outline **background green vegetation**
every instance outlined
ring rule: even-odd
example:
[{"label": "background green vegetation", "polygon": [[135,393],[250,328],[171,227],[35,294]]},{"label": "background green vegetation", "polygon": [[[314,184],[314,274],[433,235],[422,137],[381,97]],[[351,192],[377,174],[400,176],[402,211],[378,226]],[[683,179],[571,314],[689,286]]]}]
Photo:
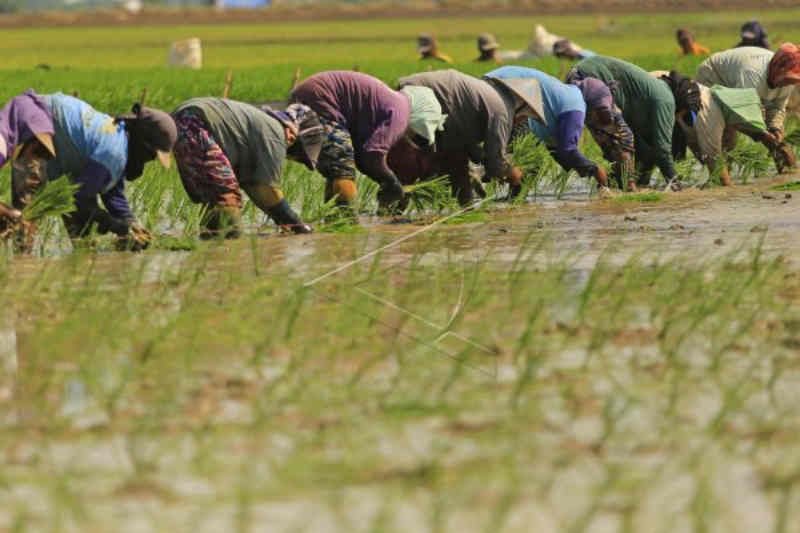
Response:
[{"label": "background green vegetation", "polygon": [[[42,257],[3,257],[0,272],[0,530],[161,531],[744,531],[797,532],[800,517],[798,432],[800,428],[800,283],[796,263],[779,257],[784,248],[764,245],[763,227],[740,229],[736,218],[710,222],[750,238],[716,254],[679,224],[647,238],[644,224],[620,245],[612,237],[617,228],[591,222],[604,212],[643,209],[679,210],[686,196],[633,197],[630,201],[585,204],[560,220],[570,229],[548,228],[538,206],[488,207],[409,241],[310,288],[304,282],[418,228],[377,223],[365,231],[280,239],[249,206],[250,234],[239,242],[196,242],[198,207],[189,203],[175,172],[152,167],[129,189],[136,213],[181,252],[105,253],[109,246],[71,251],[56,220],[43,226]],[[492,30],[506,48],[524,48],[536,21],[598,52],[621,56],[649,69],[677,67],[690,74],[699,59],[678,60],[673,30],[682,24],[694,30],[701,42],[718,50],[736,42],[740,22],[758,16],[774,41],[800,39],[796,10],[779,12],[392,20],[183,27],[142,27],[3,30],[0,99],[26,90],[75,92],[104,112],[121,113],[148,87],[148,104],[168,109],[191,96],[221,94],[227,69],[234,68],[233,98],[255,102],[282,98],[295,72],[357,67],[387,81],[428,67],[414,59],[415,35],[426,30],[437,34],[458,68],[478,75],[490,67],[473,63],[475,35]],[[559,169],[528,137],[515,155],[529,173],[528,190],[540,196],[588,187]],[[321,179],[291,164],[284,179],[286,193],[310,221],[322,216]],[[197,72],[164,68],[169,41],[191,35],[204,39],[207,69]],[[740,180],[760,179],[771,170],[759,148],[744,144],[735,169]],[[551,59],[526,63],[557,74],[569,66]],[[362,205],[369,211],[375,186],[362,180]],[[756,218],[768,224],[778,200]],[[677,256],[660,254],[670,246],[686,249]],[[597,147],[587,140],[586,151],[598,159]],[[691,175],[692,160],[680,167]],[[7,169],[0,184],[8,191]]]}]

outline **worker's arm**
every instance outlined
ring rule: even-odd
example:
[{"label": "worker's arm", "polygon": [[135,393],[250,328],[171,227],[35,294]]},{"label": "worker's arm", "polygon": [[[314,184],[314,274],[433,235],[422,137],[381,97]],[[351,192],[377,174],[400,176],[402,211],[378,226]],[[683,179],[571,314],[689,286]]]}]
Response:
[{"label": "worker's arm", "polygon": [[368,151],[363,154],[360,161],[360,165],[362,172],[378,183],[380,186],[379,198],[382,204],[392,204],[402,199],[403,195],[402,185],[397,177],[389,167],[387,161],[387,153],[382,151]]},{"label": "worker's arm", "polygon": [[580,176],[596,175],[599,166],[584,156],[578,147],[584,123],[585,115],[582,111],[570,111],[559,115],[558,120],[553,156],[562,168],[566,170],[576,170]]},{"label": "worker's arm", "polygon": [[253,202],[257,207],[269,215],[272,220],[280,227],[290,230],[296,234],[310,233],[313,231],[311,226],[302,222],[301,218],[291,207],[285,198],[281,189],[276,187],[260,183],[258,184],[242,184],[242,187]]},{"label": "worker's arm", "polygon": [[777,135],[782,140],[787,105],[791,91],[781,90],[775,98],[768,100],[762,100],[765,113],[765,121],[770,132]]},{"label": "worker's arm", "polygon": [[[675,117],[675,106],[674,101],[668,102],[661,100],[657,100],[653,108],[653,122],[651,126],[653,128],[651,136],[652,143],[649,147],[651,156],[654,162],[658,167],[665,179],[669,181],[675,178],[676,173],[674,167],[672,152],[672,139]],[[639,143],[641,141],[637,138],[635,142]]]}]

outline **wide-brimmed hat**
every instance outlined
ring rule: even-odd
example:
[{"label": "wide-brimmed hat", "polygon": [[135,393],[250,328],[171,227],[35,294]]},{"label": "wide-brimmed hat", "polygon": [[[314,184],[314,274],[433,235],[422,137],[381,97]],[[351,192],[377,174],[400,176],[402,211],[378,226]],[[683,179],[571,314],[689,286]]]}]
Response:
[{"label": "wide-brimmed hat", "polygon": [[[132,107],[132,114],[124,115],[116,118],[124,121],[129,135],[129,143],[137,144],[156,154],[156,158],[164,168],[169,168],[171,161],[170,154],[177,139],[177,128],[174,121],[170,115],[163,111],[142,106],[137,103]],[[146,154],[137,150],[129,150],[129,157],[138,157]]]},{"label": "wide-brimmed hat", "polygon": [[302,162],[311,170],[315,170],[325,137],[325,130],[321,123],[317,114],[313,111],[309,110],[299,121],[299,129],[296,142],[298,142],[302,148],[303,156]]},{"label": "wide-brimmed hat", "polygon": [[484,52],[497,49],[500,46],[496,39],[494,35],[490,33],[483,33],[478,37],[477,44],[480,51]]},{"label": "wide-brimmed hat", "polygon": [[417,39],[417,51],[420,53],[424,53],[429,52],[435,48],[436,44],[436,39],[430,34],[420,34]]},{"label": "wide-brimmed hat", "polygon": [[315,170],[325,136],[325,131],[316,113],[309,106],[299,103],[294,103],[282,110],[277,110],[267,105],[263,105],[258,108],[279,121],[285,127],[290,129],[296,137],[296,145],[289,148],[293,155],[299,155],[299,160],[311,170]]},{"label": "wide-brimmed hat", "polygon": [[486,74],[484,78],[496,82],[522,100],[536,116],[536,120],[546,125],[546,120],[541,85],[537,79],[520,75],[521,67],[501,67]]},{"label": "wide-brimmed hat", "polygon": [[402,88],[401,92],[408,96],[411,106],[409,125],[412,131],[426,139],[429,145],[433,145],[435,142],[436,131],[443,130],[443,126],[447,116],[442,113],[441,105],[437,99],[433,90],[427,87],[410,85]]}]

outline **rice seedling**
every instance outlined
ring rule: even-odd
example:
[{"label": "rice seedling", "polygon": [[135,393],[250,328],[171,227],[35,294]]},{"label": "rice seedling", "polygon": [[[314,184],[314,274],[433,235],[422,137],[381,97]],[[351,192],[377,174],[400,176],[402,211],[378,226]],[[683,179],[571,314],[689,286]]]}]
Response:
[{"label": "rice seedling", "polygon": [[627,193],[619,194],[612,197],[612,202],[623,203],[654,203],[662,201],[666,195],[665,193],[657,191],[645,191],[647,192]]},{"label": "rice seedling", "polygon": [[800,181],[794,181],[787,183],[773,186],[770,190],[783,191],[791,191],[800,190]]},{"label": "rice seedling", "polygon": [[22,214],[24,220],[32,222],[36,222],[46,217],[56,217],[70,213],[75,210],[74,195],[79,186],[71,183],[67,177],[62,177],[57,180],[46,182],[40,191],[35,194],[28,205],[23,209]]},{"label": "rice seedling", "polygon": [[422,181],[412,185],[404,186],[404,191],[409,204],[405,212],[423,214],[438,213],[455,207],[456,203],[450,191],[449,177],[444,176]]},{"label": "rice seedling", "polygon": [[[355,226],[324,198],[324,179],[291,162],[280,181],[288,200],[321,233],[307,238],[258,238],[267,217],[248,203],[243,215],[249,235],[240,241],[196,242],[203,208],[190,202],[175,172],[148,166],[143,178],[125,186],[137,217],[156,235],[151,252],[113,255],[107,242],[68,253],[58,217],[44,215],[40,225],[46,259],[0,260],[3,301],[0,328],[0,530],[223,530],[268,528],[272,531],[657,530],[783,531],[800,522],[796,472],[798,417],[796,351],[800,343],[800,292],[791,217],[794,206],[764,210],[761,197],[738,196],[718,212],[712,202],[695,211],[645,210],[658,230],[646,235],[622,223],[618,210],[600,202],[556,202],[475,209],[436,226]],[[298,65],[305,73],[354,65],[392,85],[398,76],[425,69],[413,56],[419,20],[359,20],[268,25],[7,30],[1,47],[6,51],[4,99],[32,86],[41,92],[74,91],[103,111],[122,112],[147,85],[149,104],[169,110],[188,97],[220,93],[228,67],[238,69],[231,97],[247,101],[281,99]],[[524,49],[534,22],[652,70],[671,65],[690,75],[701,58],[674,59],[674,28],[686,23],[684,13],[628,16],[435,18],[426,21],[452,55],[472,59],[475,34],[500,27],[504,46]],[[590,184],[560,170],[543,145],[528,135],[515,142],[513,159],[526,173],[524,196],[561,198]],[[207,43],[208,68],[197,73],[161,68],[167,40],[196,34]],[[700,37],[717,50],[730,45],[741,21],[740,12],[692,14]],[[438,181],[410,191],[416,198],[410,210],[416,220],[455,209],[449,191]],[[763,148],[743,140],[732,158],[736,177],[751,182],[769,173],[771,163]],[[353,215],[375,214],[377,185],[360,175]],[[758,13],[762,21],[790,40],[794,11]],[[778,223],[765,234],[731,224],[731,210],[741,208],[749,218]],[[664,192],[621,195],[614,202],[650,204],[664,200]],[[678,170],[691,184],[706,174],[691,157]],[[694,226],[675,240],[667,226],[691,215]],[[589,158],[602,162],[598,146],[586,134],[580,145]],[[477,76],[492,67],[464,60],[455,67]],[[557,59],[522,63],[558,74]],[[314,284],[309,283],[377,250],[381,251]],[[489,198],[502,194],[503,185],[487,184]],[[8,170],[3,170],[0,195],[9,193]],[[30,69],[46,59],[52,70]]]}]

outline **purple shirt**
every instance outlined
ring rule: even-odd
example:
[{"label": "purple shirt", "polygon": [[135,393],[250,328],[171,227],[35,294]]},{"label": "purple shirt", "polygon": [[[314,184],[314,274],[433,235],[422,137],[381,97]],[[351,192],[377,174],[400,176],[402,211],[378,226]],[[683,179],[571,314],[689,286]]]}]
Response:
[{"label": "purple shirt", "polygon": [[395,143],[404,135],[409,125],[410,103],[407,96],[390,88],[380,80],[362,73],[347,71],[329,71],[313,75],[294,88],[290,99],[307,105],[319,114],[344,126],[352,136],[357,161],[367,152],[377,152],[386,154]]},{"label": "purple shirt", "polygon": [[24,144],[40,133],[54,134],[54,126],[52,116],[44,100],[31,89],[24,93],[11,99],[0,111],[0,134],[5,142],[6,146],[5,154],[0,153],[0,167],[14,154],[17,144]]},{"label": "purple shirt", "polygon": [[97,205],[97,196],[100,196],[106,209],[113,217],[124,220],[131,220],[135,219],[124,191],[124,179],[117,180],[113,187],[105,192],[104,191],[112,181],[111,172],[103,165],[90,159],[80,174],[73,177],[73,182],[81,186],[76,193],[76,206],[80,208],[86,206],[93,207]]}]

